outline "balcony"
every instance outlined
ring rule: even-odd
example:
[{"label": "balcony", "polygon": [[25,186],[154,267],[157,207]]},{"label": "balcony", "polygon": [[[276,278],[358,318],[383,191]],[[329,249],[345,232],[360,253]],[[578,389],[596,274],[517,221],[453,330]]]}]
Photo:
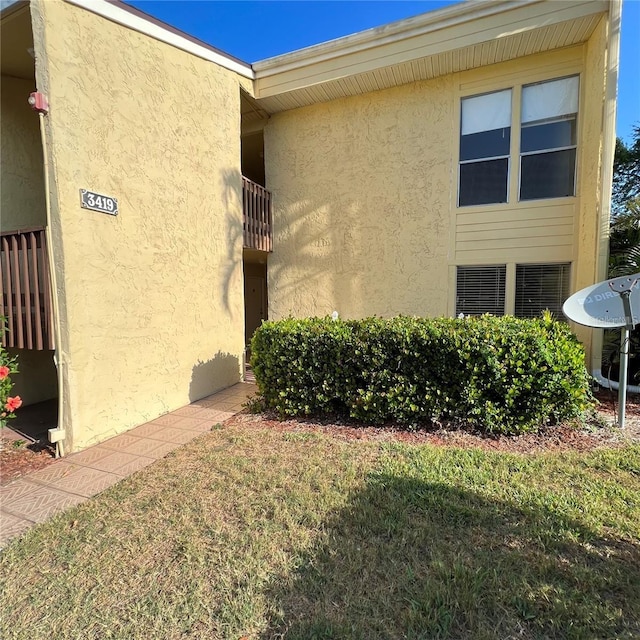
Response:
[{"label": "balcony", "polygon": [[6,327],[0,327],[2,346],[24,349],[42,350],[53,349],[54,344],[48,260],[44,227],[34,227],[24,230],[0,233],[0,316],[6,317]]},{"label": "balcony", "polygon": [[271,193],[263,187],[243,176],[242,180],[243,192],[243,232],[244,248],[253,249],[266,252],[271,252],[273,243],[272,232],[272,208]]}]

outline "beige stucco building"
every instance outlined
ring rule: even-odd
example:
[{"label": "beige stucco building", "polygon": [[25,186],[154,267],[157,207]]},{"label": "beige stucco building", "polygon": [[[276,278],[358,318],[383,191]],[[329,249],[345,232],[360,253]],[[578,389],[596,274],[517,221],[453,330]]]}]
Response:
[{"label": "beige stucco building", "polygon": [[[478,1],[461,4],[250,65],[243,63],[122,4],[95,0],[34,0],[12,4],[1,14],[2,254],[3,313],[10,319],[4,342],[21,360],[16,389],[28,404],[57,398],[66,451],[84,448],[236,382],[243,376],[246,344],[261,319],[339,313],[344,317],[494,313],[533,315],[548,307],[557,312],[570,293],[605,277],[613,152],[620,11],[619,0]],[[598,333],[576,327],[596,369],[599,365]],[[26,102],[32,92],[38,93],[35,109]]]}]

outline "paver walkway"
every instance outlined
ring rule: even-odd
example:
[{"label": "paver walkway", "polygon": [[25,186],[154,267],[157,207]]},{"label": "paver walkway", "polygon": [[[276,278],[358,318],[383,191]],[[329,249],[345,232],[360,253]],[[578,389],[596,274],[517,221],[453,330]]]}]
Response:
[{"label": "paver walkway", "polygon": [[150,464],[182,445],[211,430],[212,426],[229,418],[240,411],[248,396],[256,393],[256,385],[249,383],[239,383],[234,386],[174,411],[99,444],[60,459],[43,469],[36,471],[0,488],[0,548],[4,547],[10,539],[59,512],[86,500]]}]

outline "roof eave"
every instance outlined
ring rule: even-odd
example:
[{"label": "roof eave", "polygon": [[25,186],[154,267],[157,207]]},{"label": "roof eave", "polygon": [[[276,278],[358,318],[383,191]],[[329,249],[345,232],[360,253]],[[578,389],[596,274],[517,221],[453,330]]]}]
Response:
[{"label": "roof eave", "polygon": [[242,76],[254,80],[254,72],[250,65],[175,28],[118,0],[111,1],[105,0],[65,0],[69,3],[89,11],[111,21],[170,45],[193,55],[217,64]]},{"label": "roof eave", "polygon": [[384,25],[301,49],[255,62],[252,66],[257,78],[263,77],[343,56],[429,33],[446,27],[473,21],[481,17],[497,14],[522,5],[542,2],[545,0],[468,0],[450,6]]},{"label": "roof eave", "polygon": [[255,78],[255,98],[260,99],[300,90],[354,76],[476,45],[527,33],[563,22],[576,20],[586,16],[606,13],[609,9],[608,0],[566,0],[560,3],[549,0],[475,0],[456,5],[379,28],[370,30],[266,60],[254,64]]}]

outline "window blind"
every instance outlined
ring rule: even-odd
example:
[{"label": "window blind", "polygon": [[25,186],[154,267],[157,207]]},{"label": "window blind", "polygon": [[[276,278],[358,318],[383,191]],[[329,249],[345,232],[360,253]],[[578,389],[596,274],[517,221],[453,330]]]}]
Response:
[{"label": "window blind", "polygon": [[516,266],[516,285],[515,316],[526,318],[539,317],[542,312],[547,309],[551,311],[556,319],[563,320],[562,306],[569,294],[570,280],[570,263],[564,264],[524,264]]},{"label": "window blind", "polygon": [[511,127],[511,89],[462,99],[462,120],[461,135],[465,135]]},{"label": "window blind", "polygon": [[456,315],[462,313],[466,315],[479,315],[487,313],[495,315],[504,315],[505,309],[505,295],[506,265],[501,265],[481,266],[457,266],[456,307]]},{"label": "window blind", "polygon": [[578,107],[579,77],[574,76],[523,87],[522,102],[522,112],[521,123],[525,123],[556,118],[577,113]]}]

